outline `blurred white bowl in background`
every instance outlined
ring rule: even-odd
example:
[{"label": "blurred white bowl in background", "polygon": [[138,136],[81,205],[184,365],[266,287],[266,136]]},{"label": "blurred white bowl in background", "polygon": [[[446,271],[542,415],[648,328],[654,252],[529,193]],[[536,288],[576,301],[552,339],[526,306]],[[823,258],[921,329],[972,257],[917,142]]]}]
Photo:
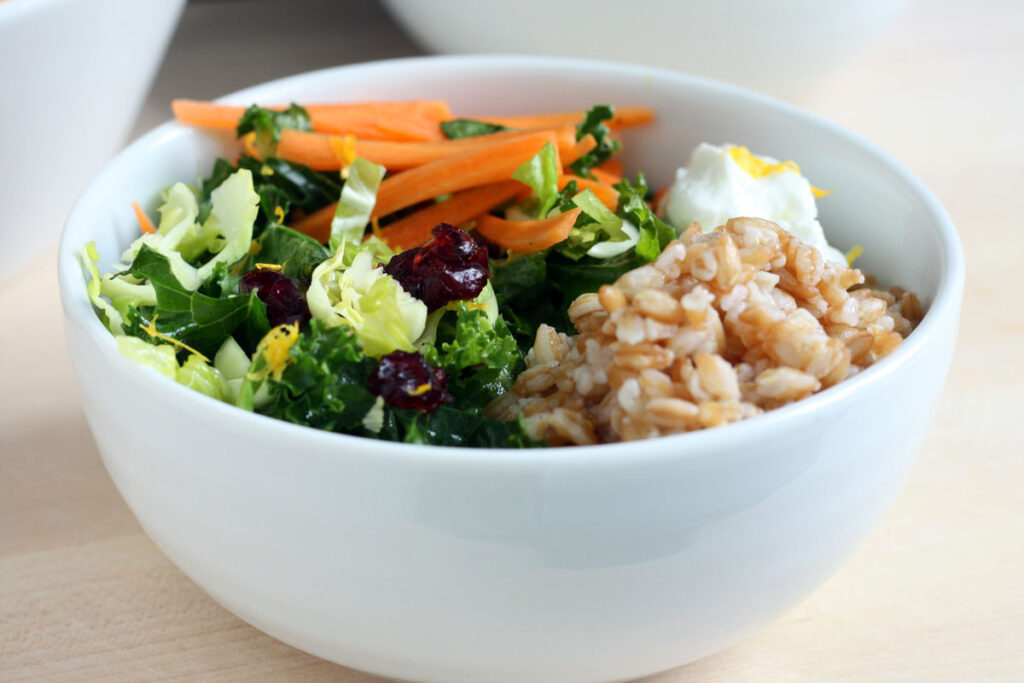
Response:
[{"label": "blurred white bowl in background", "polygon": [[4,135],[4,152],[0,156],[0,256],[0,286],[9,281],[50,243],[55,243],[61,227],[77,195],[108,158],[123,144],[163,55],[186,0],[8,0],[0,3],[0,129]]},{"label": "blurred white bowl in background", "polygon": [[402,26],[428,49],[441,53],[513,53],[609,59],[673,69],[749,87],[779,97],[794,99],[880,36],[907,7],[907,0],[822,1],[818,0],[642,0],[636,3],[619,0],[519,0],[511,5],[487,0],[470,5],[461,0],[382,0]]}]

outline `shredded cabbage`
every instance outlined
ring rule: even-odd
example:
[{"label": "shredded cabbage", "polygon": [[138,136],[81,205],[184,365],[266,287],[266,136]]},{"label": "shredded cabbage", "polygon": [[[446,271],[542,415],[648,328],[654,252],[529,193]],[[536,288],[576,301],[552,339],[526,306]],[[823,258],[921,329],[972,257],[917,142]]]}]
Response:
[{"label": "shredded cabbage", "polygon": [[330,251],[335,251],[343,241],[359,245],[376,202],[376,194],[385,172],[384,167],[361,158],[356,158],[349,167],[347,179],[342,189],[335,214],[331,224],[331,233],[329,244]]},{"label": "shredded cabbage", "polygon": [[376,358],[396,350],[415,351],[414,343],[422,334],[426,323],[427,307],[423,302],[409,294],[393,278],[374,266],[374,259],[370,250],[359,250],[349,266],[345,266],[346,243],[342,241],[336,254],[315,268],[307,295],[307,300],[312,316],[330,326],[347,325],[355,332],[367,355]]}]

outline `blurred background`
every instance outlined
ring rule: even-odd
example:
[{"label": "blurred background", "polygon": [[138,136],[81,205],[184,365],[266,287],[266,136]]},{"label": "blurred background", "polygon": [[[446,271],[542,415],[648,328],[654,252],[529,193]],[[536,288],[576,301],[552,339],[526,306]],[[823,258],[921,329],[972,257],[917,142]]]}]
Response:
[{"label": "blurred background", "polygon": [[[1024,321],[1007,285],[1018,280],[1024,206],[1024,125],[1024,5],[1017,0],[933,0],[646,2],[520,0],[516,3],[444,0],[193,0],[186,5],[148,92],[118,103],[140,113],[123,127],[129,141],[169,118],[172,97],[204,99],[297,72],[363,61],[425,54],[427,50],[553,53],[648,63],[741,83],[805,107],[875,142],[909,167],[936,193],[959,227],[967,258],[967,286],[958,351],[938,416],[906,488],[863,550],[818,592],[782,620],[726,652],[656,678],[660,681],[1019,680],[1024,663],[1023,509],[1024,441],[1019,404]],[[265,636],[216,605],[167,561],[143,533],[109,481],[86,426],[64,344],[54,258],[60,219],[13,221],[8,212],[23,203],[51,203],[52,186],[40,175],[42,198],[4,197],[5,224],[40,233],[40,248],[16,278],[0,285],[0,582],[0,678],[153,680],[166,677],[244,680],[375,680],[313,658]],[[163,42],[157,25],[131,30],[116,22],[117,35],[104,40],[122,52],[98,67],[104,75],[132,56],[127,40]],[[0,56],[0,96],[5,105],[16,99],[10,88],[31,59]],[[0,0],[0,31],[7,15],[71,0]],[[73,102],[98,106],[112,85],[109,79]],[[97,12],[74,31],[85,36],[117,15]],[[75,165],[80,146],[65,146],[49,166]],[[21,109],[6,129],[10,138],[32,121]],[[49,80],[18,102],[55,96]],[[60,43],[40,44],[47,51],[84,57]],[[28,392],[7,378],[31,377]],[[0,54],[12,39],[0,32]],[[71,127],[79,141],[93,133]]]}]

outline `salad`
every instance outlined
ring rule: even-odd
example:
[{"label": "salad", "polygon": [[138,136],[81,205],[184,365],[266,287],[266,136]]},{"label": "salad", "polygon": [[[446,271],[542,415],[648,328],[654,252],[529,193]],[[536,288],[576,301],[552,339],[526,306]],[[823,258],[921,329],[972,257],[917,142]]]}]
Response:
[{"label": "salad", "polygon": [[[641,173],[627,178],[617,157],[620,129],[653,121],[651,109],[598,105],[582,111],[526,116],[455,117],[443,101],[240,107],[179,99],[172,105],[179,122],[236,132],[238,156],[216,161],[206,178],[164,188],[154,217],[133,203],[140,231],[110,272],[101,274],[94,244],[82,249],[90,299],[122,354],[216,400],[301,425],[377,439],[452,446],[517,447],[615,441],[714,426],[797,400],[858,371],[889,352],[912,327],[915,303],[899,293],[849,293],[865,280],[828,246],[816,220],[815,191],[796,168],[733,146],[700,148],[673,187],[654,195]],[[746,317],[768,297],[775,305],[760,317],[764,332],[750,332]],[[766,226],[725,221],[739,211],[777,221]],[[816,351],[805,358],[785,344]]]}]

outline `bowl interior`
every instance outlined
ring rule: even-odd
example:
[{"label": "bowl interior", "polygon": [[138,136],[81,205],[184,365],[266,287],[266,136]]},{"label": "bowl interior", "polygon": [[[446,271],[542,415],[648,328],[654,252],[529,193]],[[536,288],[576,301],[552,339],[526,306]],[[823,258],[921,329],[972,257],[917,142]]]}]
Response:
[{"label": "bowl interior", "polygon": [[[686,163],[693,147],[700,142],[744,144],[756,152],[796,161],[813,184],[836,192],[820,201],[820,218],[830,242],[843,250],[858,244],[865,248],[858,266],[888,284],[898,284],[918,293],[926,307],[956,306],[963,268],[955,230],[940,205],[912,174],[881,150],[839,127],[809,113],[749,91],[682,74],[641,67],[577,60],[493,56],[489,57],[438,57],[387,61],[311,72],[227,95],[223,100],[241,104],[390,99],[444,98],[458,116],[568,110],[605,102],[653,107],[657,118],[653,125],[624,131],[624,161],[628,173],[643,171],[654,188],[671,182],[677,167]],[[157,205],[159,189],[179,180],[194,181],[206,175],[217,154],[234,154],[231,135],[214,135],[169,123],[155,129],[117,156],[84,193],[68,221],[61,245],[62,294],[69,316],[101,344],[114,347],[89,306],[76,257],[87,240],[95,240],[101,256],[101,269],[114,263],[138,230],[129,202],[138,201],[151,210]],[[887,360],[914,351],[910,342]],[[933,309],[915,334],[925,335]]]}]

